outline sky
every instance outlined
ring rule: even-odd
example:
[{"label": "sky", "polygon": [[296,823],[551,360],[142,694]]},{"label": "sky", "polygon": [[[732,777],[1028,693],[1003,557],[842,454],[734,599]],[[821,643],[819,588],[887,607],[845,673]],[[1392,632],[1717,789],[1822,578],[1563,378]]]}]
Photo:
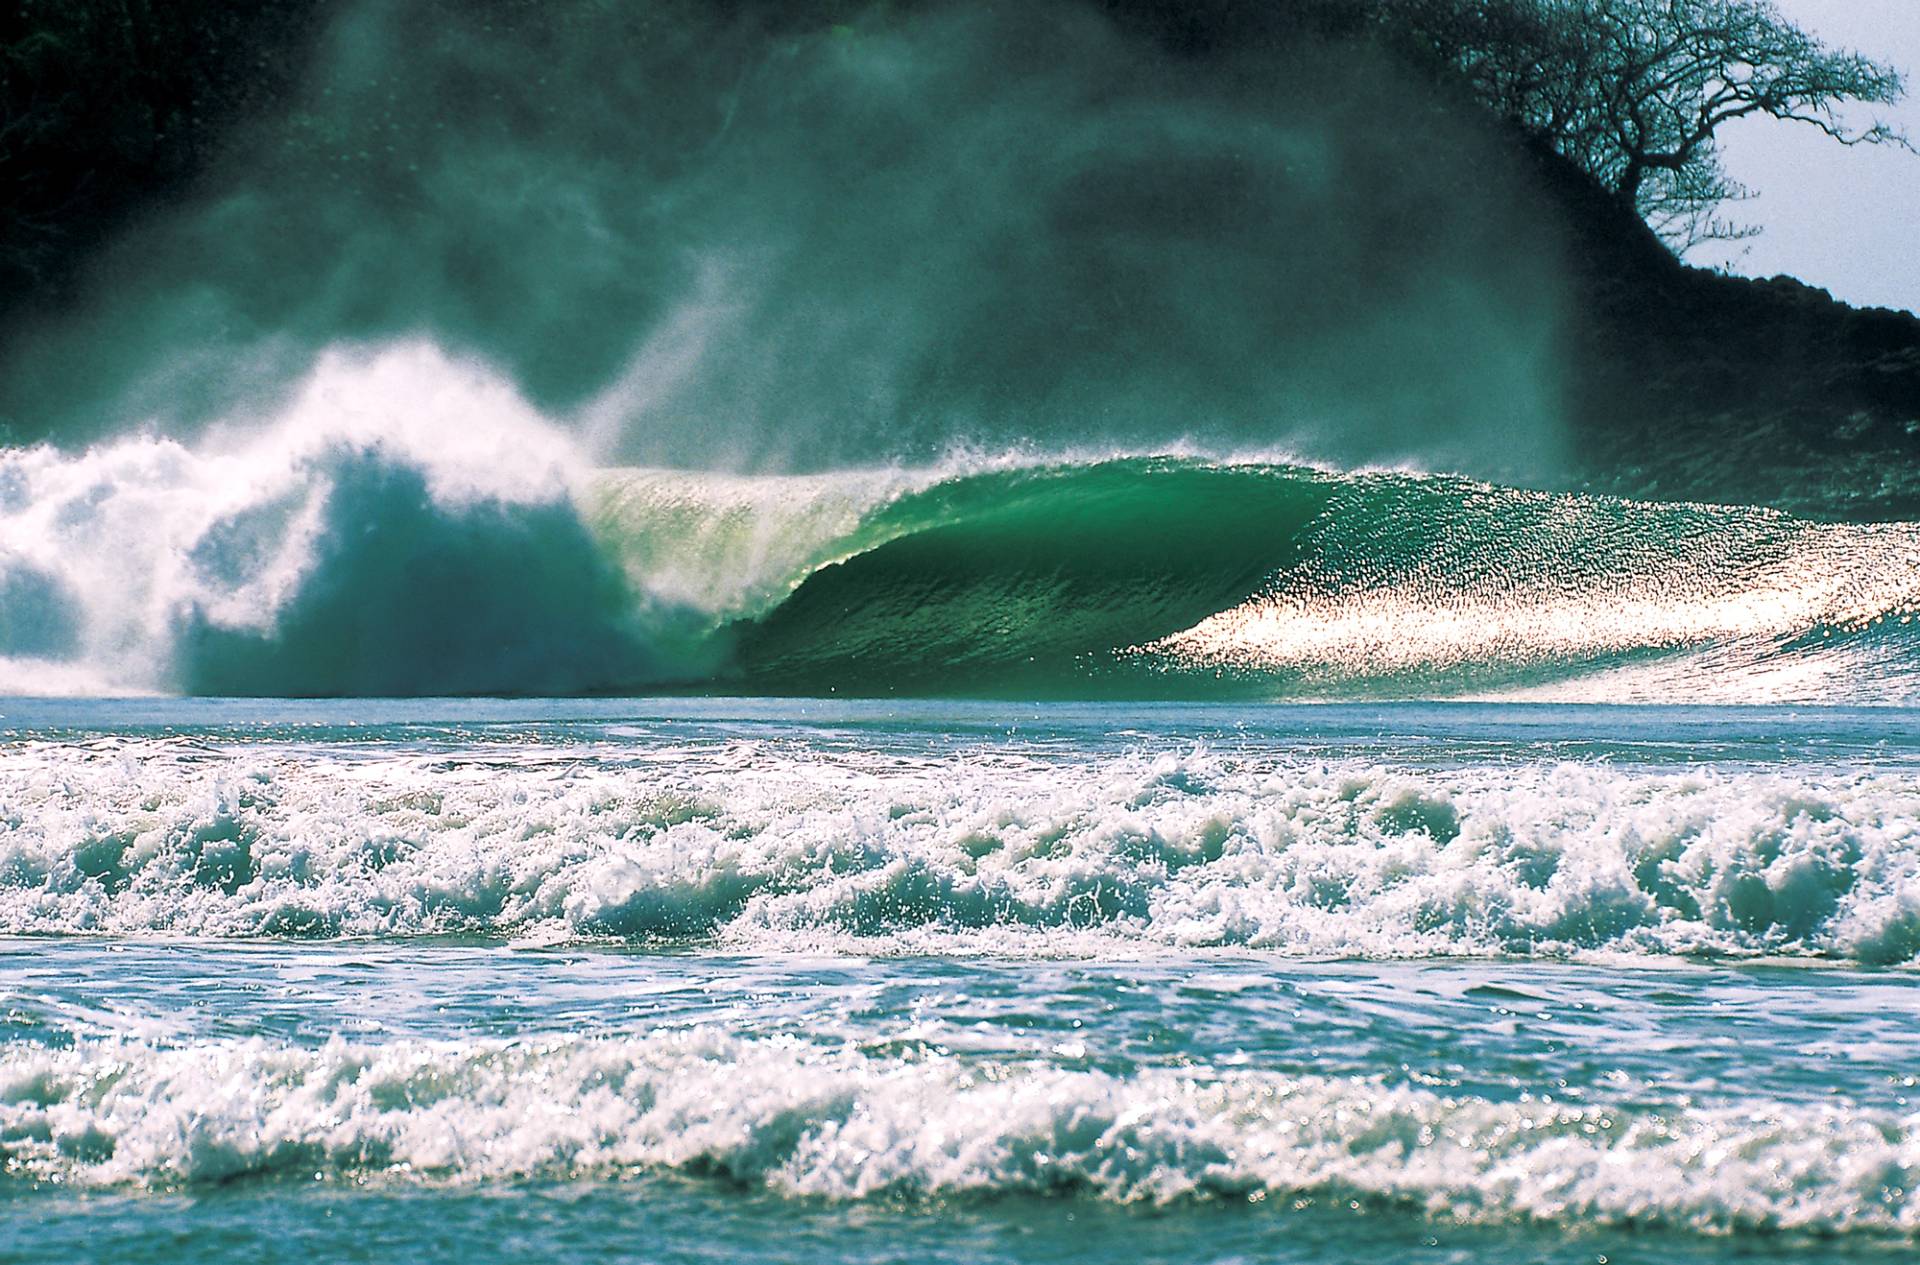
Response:
[{"label": "sky", "polygon": [[[1733,178],[1758,192],[1755,198],[1731,208],[1734,218],[1764,230],[1755,239],[1697,247],[1688,260],[1762,278],[1783,273],[1829,290],[1848,303],[1920,311],[1920,156],[1889,146],[1841,147],[1812,127],[1757,118],[1732,125],[1724,133],[1723,157]],[[1850,47],[1898,67],[1908,80],[1908,98],[1877,115],[1897,124],[1920,146],[1920,0],[1775,0],[1783,15],[1832,44]]]}]

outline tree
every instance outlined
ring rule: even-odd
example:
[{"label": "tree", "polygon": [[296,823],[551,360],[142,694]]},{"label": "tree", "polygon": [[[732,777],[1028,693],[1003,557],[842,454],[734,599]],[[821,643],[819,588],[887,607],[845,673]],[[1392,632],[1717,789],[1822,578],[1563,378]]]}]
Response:
[{"label": "tree", "polygon": [[1642,216],[1680,253],[1700,241],[1745,234],[1716,214],[1724,202],[1747,195],[1725,172],[1717,145],[1721,128],[1742,117],[1760,115],[1815,126],[1842,144],[1891,143],[1911,148],[1904,136],[1882,121],[1855,126],[1842,111],[1852,103],[1887,105],[1900,100],[1905,87],[1897,70],[1855,52],[1831,48],[1785,20],[1770,0],[1385,0],[1380,11],[1389,35],[1442,62],[1477,96],[1535,141],[1569,159]]}]

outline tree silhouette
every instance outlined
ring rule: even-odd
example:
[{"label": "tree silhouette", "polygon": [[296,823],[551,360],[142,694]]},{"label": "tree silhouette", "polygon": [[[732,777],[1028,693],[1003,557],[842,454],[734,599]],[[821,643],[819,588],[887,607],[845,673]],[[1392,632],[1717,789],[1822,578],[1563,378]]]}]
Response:
[{"label": "tree silhouette", "polygon": [[1905,137],[1882,121],[1855,126],[1843,112],[1850,103],[1891,105],[1904,94],[1900,73],[1857,52],[1829,47],[1787,21],[1769,0],[1388,0],[1379,11],[1389,39],[1413,44],[1463,77],[1469,90],[1530,138],[1576,163],[1613,195],[1636,210],[1679,252],[1700,241],[1744,234],[1716,213],[1725,202],[1747,194],[1721,166],[1719,130],[1739,118],[1760,115],[1811,125],[1843,144],[1892,143],[1909,147]]}]

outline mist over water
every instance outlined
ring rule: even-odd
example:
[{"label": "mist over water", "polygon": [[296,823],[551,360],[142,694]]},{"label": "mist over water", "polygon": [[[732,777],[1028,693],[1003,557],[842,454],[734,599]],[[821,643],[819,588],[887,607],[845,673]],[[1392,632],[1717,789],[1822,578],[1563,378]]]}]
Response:
[{"label": "mist over water", "polygon": [[[1059,670],[1172,635],[1256,595],[1299,554],[1291,541],[1326,489],[1235,475],[1225,517],[1198,470],[1148,484],[1122,471],[1073,479],[1076,467],[1144,453],[1398,463],[1519,480],[1551,479],[1558,456],[1556,244],[1521,205],[1509,146],[1355,45],[1185,57],[1081,4],[919,6],[831,26],[754,6],[565,4],[481,8],[416,0],[341,7],[287,113],[259,121],[209,183],[105,253],[75,305],[14,330],[0,353],[0,416],[59,445],[0,456],[0,690],[34,693],[533,694],[686,686],[843,688],[851,645],[894,672],[887,689],[1085,691]],[[1009,471],[1058,467],[1069,474],[1041,494]]]},{"label": "mist over water", "polygon": [[150,221],[101,262],[76,308],[13,334],[0,365],[0,408],[20,431],[80,442],[139,424],[182,435],[234,413],[263,416],[328,346],[424,336],[491,363],[600,462],[770,471],[932,460],[952,447],[1277,447],[1340,463],[1395,459],[1513,479],[1550,476],[1557,453],[1555,342],[1559,328],[1554,243],[1514,202],[1519,181],[1502,144],[1362,50],[1311,48],[1198,61],[1178,56],[1076,4],[927,7],[830,26],[700,4],[614,6],[571,0],[525,12],[417,0],[343,8],[292,112],[261,124],[207,189]]}]

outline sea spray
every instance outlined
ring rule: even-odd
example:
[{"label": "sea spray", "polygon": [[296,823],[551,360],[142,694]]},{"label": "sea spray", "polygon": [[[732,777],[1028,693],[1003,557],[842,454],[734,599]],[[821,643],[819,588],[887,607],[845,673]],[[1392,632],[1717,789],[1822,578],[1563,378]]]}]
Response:
[{"label": "sea spray", "polygon": [[449,0],[340,4],[289,110],[237,133],[228,161],[109,250],[69,305],[20,321],[0,350],[0,411],[18,435],[79,446],[145,423],[180,439],[238,411],[260,416],[332,346],[425,337],[497,365],[525,396],[581,436],[595,462],[757,473],[932,463],[956,443],[1042,449],[1291,446],[1337,462],[1408,458],[1498,477],[1551,477],[1559,464],[1560,276],[1554,235],[1504,137],[1368,49],[1307,39],[1219,65],[1179,55],[1088,3],[933,4],[805,7],[675,0],[632,6],[577,0],[484,6]]},{"label": "sea spray", "polygon": [[161,691],[302,694],[561,692],[651,680],[663,673],[675,612],[631,590],[582,525],[569,490],[585,473],[570,439],[542,419],[494,374],[418,344],[326,356],[265,428],[246,418],[192,446],[150,434],[122,439],[71,457],[45,447],[0,453],[0,584],[9,601],[0,628],[0,691],[17,693]]}]

